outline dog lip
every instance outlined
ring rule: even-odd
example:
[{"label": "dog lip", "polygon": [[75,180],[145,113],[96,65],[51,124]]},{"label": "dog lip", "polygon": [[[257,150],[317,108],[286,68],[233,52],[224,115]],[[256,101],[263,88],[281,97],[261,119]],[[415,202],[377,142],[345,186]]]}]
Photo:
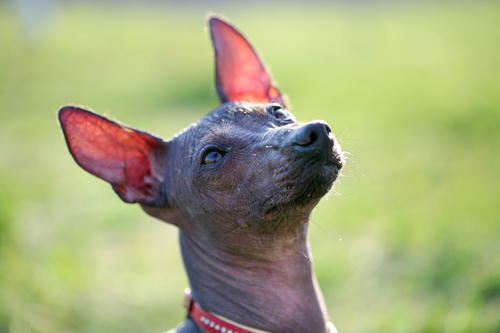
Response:
[{"label": "dog lip", "polygon": [[328,157],[326,163],[325,161],[325,165],[332,165],[336,166],[338,170],[341,170],[343,167],[345,163],[345,162],[341,156],[343,156],[337,150],[333,150],[332,154]]},{"label": "dog lip", "polygon": [[313,200],[318,199],[324,196],[329,190],[338,176],[340,168],[334,163],[326,163],[321,166],[322,171],[318,173],[315,177],[304,183],[302,185],[300,190],[296,192],[291,201],[300,206],[306,205]]},{"label": "dog lip", "polygon": [[334,158],[332,161],[327,161],[325,164],[325,166],[332,166],[336,167],[339,171],[343,168],[343,164],[342,160],[339,159],[335,157]]},{"label": "dog lip", "polygon": [[342,166],[343,165],[339,162],[335,161],[336,162],[329,163],[325,163],[324,167],[327,168],[334,168],[335,172],[336,172],[335,178],[335,180],[337,176],[339,171],[341,170]]},{"label": "dog lip", "polygon": [[335,165],[340,171],[345,164],[342,154],[340,150],[337,146],[331,147],[326,148],[328,149],[315,149],[313,150],[308,147],[297,146],[296,146],[303,156],[310,156],[307,158],[312,159],[323,160],[324,165],[326,166]]}]

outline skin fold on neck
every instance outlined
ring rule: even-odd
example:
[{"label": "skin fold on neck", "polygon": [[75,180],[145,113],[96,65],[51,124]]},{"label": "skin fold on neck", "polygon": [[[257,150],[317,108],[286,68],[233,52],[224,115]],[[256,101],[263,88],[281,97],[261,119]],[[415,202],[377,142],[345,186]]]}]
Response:
[{"label": "skin fold on neck", "polygon": [[295,233],[283,238],[277,238],[263,242],[255,242],[253,252],[244,251],[237,253],[212,246],[207,239],[198,238],[186,231],[180,231],[180,243],[184,262],[191,286],[193,299],[208,311],[212,312],[244,325],[276,333],[285,332],[327,332],[326,324],[329,320],[324,303],[313,269],[307,238],[307,223],[297,226]]}]

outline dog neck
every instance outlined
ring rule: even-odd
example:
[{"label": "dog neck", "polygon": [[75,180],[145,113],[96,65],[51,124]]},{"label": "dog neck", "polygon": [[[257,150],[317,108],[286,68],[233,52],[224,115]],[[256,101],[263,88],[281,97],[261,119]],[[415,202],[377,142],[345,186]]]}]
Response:
[{"label": "dog neck", "polygon": [[257,250],[249,257],[219,248],[215,248],[206,242],[185,231],[180,231],[180,242],[184,263],[190,282],[193,299],[206,310],[247,326],[273,332],[327,332],[328,317],[321,292],[314,274],[307,239],[307,222],[297,227],[295,234],[284,238],[276,238],[271,242],[259,243]]}]

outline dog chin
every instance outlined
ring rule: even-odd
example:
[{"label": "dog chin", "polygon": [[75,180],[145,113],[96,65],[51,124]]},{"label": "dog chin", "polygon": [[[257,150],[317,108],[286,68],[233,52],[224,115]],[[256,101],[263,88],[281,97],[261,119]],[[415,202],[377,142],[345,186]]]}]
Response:
[{"label": "dog chin", "polygon": [[274,203],[267,207],[264,212],[268,219],[278,218],[280,215],[285,216],[293,216],[300,212],[305,213],[300,215],[308,215],[321,198],[327,194],[330,190],[339,173],[339,168],[334,164],[322,164],[313,169],[302,173],[302,177],[297,177],[294,187],[293,192],[288,192],[286,196],[280,196],[278,193],[275,197]]},{"label": "dog chin", "polygon": [[327,164],[322,166],[322,170],[311,178],[307,177],[298,187],[297,195],[292,200],[292,205],[299,207],[307,206],[318,201],[329,192],[338,176],[339,172],[339,168],[333,164]]}]

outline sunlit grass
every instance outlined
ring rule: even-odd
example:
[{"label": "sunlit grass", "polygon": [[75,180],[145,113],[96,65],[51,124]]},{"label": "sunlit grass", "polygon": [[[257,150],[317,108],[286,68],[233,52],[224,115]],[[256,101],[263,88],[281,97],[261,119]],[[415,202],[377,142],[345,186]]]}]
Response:
[{"label": "sunlit grass", "polygon": [[[296,118],[305,121],[320,119],[328,121],[343,147],[353,154],[335,191],[313,213],[310,233],[316,271],[332,317],[340,332],[500,332],[500,209],[498,205],[500,193],[500,6],[492,2],[378,4],[362,2],[356,5],[260,5],[256,7],[218,4],[213,9],[231,18],[257,46],[281,87],[290,96]],[[80,170],[67,151],[55,115],[60,106],[70,103],[86,105],[126,123],[169,138],[218,104],[213,85],[213,58],[203,19],[208,8],[165,6],[125,7],[96,5],[61,7],[38,41],[30,44],[22,35],[13,8],[0,5],[0,332],[162,332],[183,321],[182,292],[187,283],[180,257],[175,228],[149,218],[137,206],[122,204],[108,185]]]}]

